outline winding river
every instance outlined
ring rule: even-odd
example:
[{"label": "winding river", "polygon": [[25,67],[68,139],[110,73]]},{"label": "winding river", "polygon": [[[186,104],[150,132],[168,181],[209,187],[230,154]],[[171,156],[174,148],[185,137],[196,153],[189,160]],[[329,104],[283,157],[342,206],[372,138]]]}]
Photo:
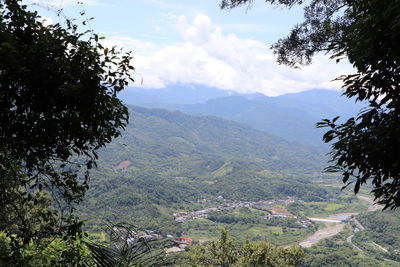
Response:
[{"label": "winding river", "polygon": [[[341,221],[348,220],[352,215],[356,215],[359,213],[340,213],[338,214],[333,214],[328,217],[324,218],[309,218],[315,221],[320,221],[325,223],[326,227],[318,230],[304,240],[299,243],[299,245],[305,248],[308,248],[314,245],[319,241],[323,239],[331,237],[341,232],[343,229],[346,223]],[[356,196],[361,200],[365,201],[369,203],[368,211],[374,211],[383,208],[378,205],[375,205],[372,198],[364,196]],[[338,222],[332,222],[336,220]]]}]

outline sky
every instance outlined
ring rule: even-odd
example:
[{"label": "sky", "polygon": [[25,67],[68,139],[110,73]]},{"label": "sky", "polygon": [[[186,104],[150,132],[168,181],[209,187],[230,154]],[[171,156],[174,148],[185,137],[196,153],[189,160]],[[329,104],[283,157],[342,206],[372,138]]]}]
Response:
[{"label": "sky", "polygon": [[326,55],[317,55],[312,65],[298,69],[293,69],[286,66],[278,65],[270,47],[277,40],[286,36],[294,24],[302,22],[303,14],[302,7],[296,7],[289,10],[267,4],[262,0],[255,0],[251,6],[245,6],[231,10],[220,10],[218,0],[80,0],[83,4],[77,5],[75,0],[31,0],[24,2],[40,4],[40,6],[34,6],[48,23],[63,22],[55,13],[43,7],[50,5],[54,9],[62,8],[65,15],[70,18],[78,18],[80,11],[84,10],[86,18],[95,17],[91,21],[89,27],[101,36],[105,36],[104,44],[110,46],[116,45],[133,52],[136,82],[131,86],[156,89],[161,89],[174,84],[199,84],[210,87],[242,93],[262,93],[269,96],[273,96],[313,89],[340,89],[340,82],[332,80],[341,75],[353,72],[351,65],[344,62],[337,64]]}]

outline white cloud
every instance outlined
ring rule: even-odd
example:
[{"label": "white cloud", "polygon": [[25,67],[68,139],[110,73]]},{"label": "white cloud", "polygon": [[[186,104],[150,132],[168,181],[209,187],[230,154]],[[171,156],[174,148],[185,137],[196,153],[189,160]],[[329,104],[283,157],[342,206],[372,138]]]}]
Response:
[{"label": "white cloud", "polygon": [[39,21],[45,26],[49,26],[49,25],[53,24],[53,19],[49,17],[43,16],[41,16]]},{"label": "white cloud", "polygon": [[178,23],[178,28],[184,40],[189,43],[200,44],[198,45],[204,44],[209,41],[211,34],[211,21],[209,17],[203,14],[198,14],[195,18],[192,24],[187,23],[185,15],[180,17]]},{"label": "white cloud", "polygon": [[143,86],[151,88],[161,88],[173,83],[194,84],[200,84],[227,90],[232,90],[244,93],[259,92],[270,96],[293,92],[297,92],[313,88],[340,89],[339,82],[330,82],[339,75],[353,72],[349,64],[336,64],[325,56],[317,56],[311,66],[304,67],[300,70],[278,65],[268,46],[260,41],[240,38],[233,34],[224,34],[220,28],[213,25],[209,17],[203,14],[198,14],[192,22],[188,22],[186,17],[182,16],[178,18],[178,23],[176,30],[181,34],[181,42],[169,46],[159,47],[154,44],[125,37],[110,37],[110,43],[119,44],[135,52],[135,60],[134,64],[137,71],[144,78]]},{"label": "white cloud", "polygon": [[106,37],[102,42],[103,45],[111,47],[111,46],[116,45],[123,48],[126,50],[134,51],[132,52],[136,55],[142,55],[142,56],[150,54],[150,55],[159,49],[159,47],[153,43],[145,41],[139,40],[129,37],[121,36],[117,36],[115,35],[110,37]]}]

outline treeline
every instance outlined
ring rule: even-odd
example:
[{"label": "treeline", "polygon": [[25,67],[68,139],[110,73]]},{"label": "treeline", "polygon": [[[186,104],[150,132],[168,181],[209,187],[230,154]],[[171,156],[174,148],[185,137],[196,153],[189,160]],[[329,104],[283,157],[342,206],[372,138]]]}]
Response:
[{"label": "treeline", "polygon": [[351,244],[344,241],[344,240],[336,242],[331,239],[321,241],[316,245],[309,249],[305,249],[306,255],[302,266],[307,267],[338,267],[336,266],[345,267],[392,267],[399,266],[395,263],[387,262],[368,256],[354,248]]},{"label": "treeline", "polygon": [[230,237],[226,229],[222,229],[219,239],[202,245],[198,245],[191,248],[188,253],[179,259],[179,264],[175,265],[175,267],[191,266],[194,267],[209,267],[213,266],[220,267],[228,266],[237,267],[252,267],[275,266],[283,266],[292,267],[299,266],[303,261],[305,255],[303,249],[297,246],[289,248],[281,248],[267,242],[261,242],[253,243],[248,241],[243,244],[239,244],[235,239]]}]

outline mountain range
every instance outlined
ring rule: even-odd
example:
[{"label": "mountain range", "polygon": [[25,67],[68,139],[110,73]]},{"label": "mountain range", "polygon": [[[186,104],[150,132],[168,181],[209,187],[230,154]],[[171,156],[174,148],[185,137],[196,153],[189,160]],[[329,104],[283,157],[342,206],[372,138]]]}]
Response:
[{"label": "mountain range", "polygon": [[314,146],[324,146],[322,141],[323,129],[316,129],[315,125],[322,119],[340,116],[343,120],[356,115],[365,105],[342,96],[339,91],[325,90],[311,90],[298,93],[287,94],[275,97],[269,97],[262,94],[243,94],[203,87],[192,86],[169,87],[162,89],[152,90],[136,88],[129,88],[120,95],[124,103],[156,108],[165,108],[171,110],[178,110],[193,115],[203,116],[211,115],[248,124],[254,128],[287,140]]}]

